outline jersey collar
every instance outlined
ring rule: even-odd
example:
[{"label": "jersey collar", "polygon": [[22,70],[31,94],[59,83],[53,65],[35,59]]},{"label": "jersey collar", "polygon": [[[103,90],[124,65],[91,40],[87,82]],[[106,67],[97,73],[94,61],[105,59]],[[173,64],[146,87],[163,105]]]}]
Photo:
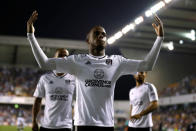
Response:
[{"label": "jersey collar", "polygon": [[105,58],[106,57],[105,53],[103,56],[95,56],[91,54],[89,54],[89,56],[94,58],[101,59]]},{"label": "jersey collar", "polygon": [[66,73],[63,74],[65,75],[59,76],[55,73],[59,73],[55,70],[52,71],[54,76],[60,78],[62,78],[68,74]]}]

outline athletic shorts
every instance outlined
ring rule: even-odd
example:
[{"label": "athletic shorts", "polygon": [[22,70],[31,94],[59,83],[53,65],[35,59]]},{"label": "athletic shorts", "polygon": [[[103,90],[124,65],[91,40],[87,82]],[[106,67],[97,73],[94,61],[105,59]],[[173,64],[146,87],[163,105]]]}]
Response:
[{"label": "athletic shorts", "polygon": [[71,131],[71,129],[69,128],[64,128],[56,129],[52,129],[48,128],[40,127],[40,131]]},{"label": "athletic shorts", "polygon": [[133,127],[135,128],[131,127],[128,127],[128,131],[152,131],[151,127],[141,128]]},{"label": "athletic shorts", "polygon": [[106,127],[92,126],[75,126],[75,131],[114,131],[114,127]]}]

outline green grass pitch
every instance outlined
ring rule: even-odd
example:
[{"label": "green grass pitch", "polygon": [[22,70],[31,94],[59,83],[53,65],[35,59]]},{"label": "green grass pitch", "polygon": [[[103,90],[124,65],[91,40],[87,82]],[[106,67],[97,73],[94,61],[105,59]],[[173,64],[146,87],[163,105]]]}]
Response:
[{"label": "green grass pitch", "polygon": [[[17,126],[1,126],[0,124],[0,131],[18,131],[17,128]],[[25,126],[24,131],[32,131],[31,128],[32,127],[26,127]]]}]

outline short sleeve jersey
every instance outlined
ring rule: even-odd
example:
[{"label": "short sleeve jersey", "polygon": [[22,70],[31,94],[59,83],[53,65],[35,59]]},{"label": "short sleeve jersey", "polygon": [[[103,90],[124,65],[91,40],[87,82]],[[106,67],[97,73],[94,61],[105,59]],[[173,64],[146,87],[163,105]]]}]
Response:
[{"label": "short sleeve jersey", "polygon": [[72,128],[72,101],[73,95],[75,88],[75,78],[74,76],[69,74],[65,74],[64,76],[57,76],[55,73],[51,72],[53,73],[49,73],[42,76],[41,77],[38,83],[35,91],[34,94],[35,97],[45,98],[45,102],[44,117],[42,121],[41,120],[41,125],[42,127],[55,129],[60,128]]},{"label": "short sleeve jersey", "polygon": [[98,57],[86,54],[82,54],[78,55],[74,55],[64,58],[60,58],[56,60],[56,70],[59,72],[67,72],[76,76],[76,96],[75,115],[74,119],[75,121],[74,125],[81,126],[86,125],[90,126],[94,126],[113,127],[114,125],[114,112],[113,108],[114,90],[116,81],[121,75],[132,74],[136,74],[137,70],[141,60],[137,60],[127,59],[118,55],[107,56],[107,55]]},{"label": "short sleeve jersey", "polygon": [[[132,110],[131,115],[135,115],[138,114],[149,106],[150,102],[154,101],[158,101],[158,96],[157,91],[154,85],[149,83],[146,83],[145,81],[145,83],[141,85],[138,87],[134,87],[134,88],[130,90],[129,94],[130,104],[132,106]],[[146,115],[141,117],[141,119],[134,121],[136,122],[129,121],[129,127],[136,127],[134,128],[140,127],[138,128],[145,127],[151,127],[153,126],[152,117],[152,113],[150,113]]]}]

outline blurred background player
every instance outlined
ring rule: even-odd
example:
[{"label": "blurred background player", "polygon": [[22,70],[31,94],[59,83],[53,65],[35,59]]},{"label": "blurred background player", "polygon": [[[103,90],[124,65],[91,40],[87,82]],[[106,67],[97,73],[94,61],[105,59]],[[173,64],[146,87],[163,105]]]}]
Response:
[{"label": "blurred background player", "polygon": [[25,122],[22,111],[21,110],[18,114],[17,121],[17,130],[19,131],[23,131],[24,130]]},{"label": "blurred background player", "polygon": [[[40,131],[57,131],[55,130],[62,131],[71,131],[72,127],[72,99],[75,87],[75,77],[67,73],[58,73],[55,71],[53,71],[49,73],[48,74],[42,75],[37,85],[37,87],[34,93],[35,101],[34,100],[33,111],[33,123],[32,130],[34,131],[38,131],[37,115],[38,115],[41,106],[41,102],[42,98],[45,98],[45,102],[44,117],[41,123]],[[68,51],[65,49],[58,49],[56,52],[55,57],[64,57],[69,55]]]},{"label": "blurred background player", "polygon": [[129,94],[130,102],[130,118],[128,131],[149,131],[153,130],[151,129],[153,125],[152,120],[152,114],[151,112],[158,108],[158,96],[157,91],[154,85],[150,83],[144,82],[147,74],[146,72],[138,72],[134,77],[136,81],[136,86],[130,90]]}]

